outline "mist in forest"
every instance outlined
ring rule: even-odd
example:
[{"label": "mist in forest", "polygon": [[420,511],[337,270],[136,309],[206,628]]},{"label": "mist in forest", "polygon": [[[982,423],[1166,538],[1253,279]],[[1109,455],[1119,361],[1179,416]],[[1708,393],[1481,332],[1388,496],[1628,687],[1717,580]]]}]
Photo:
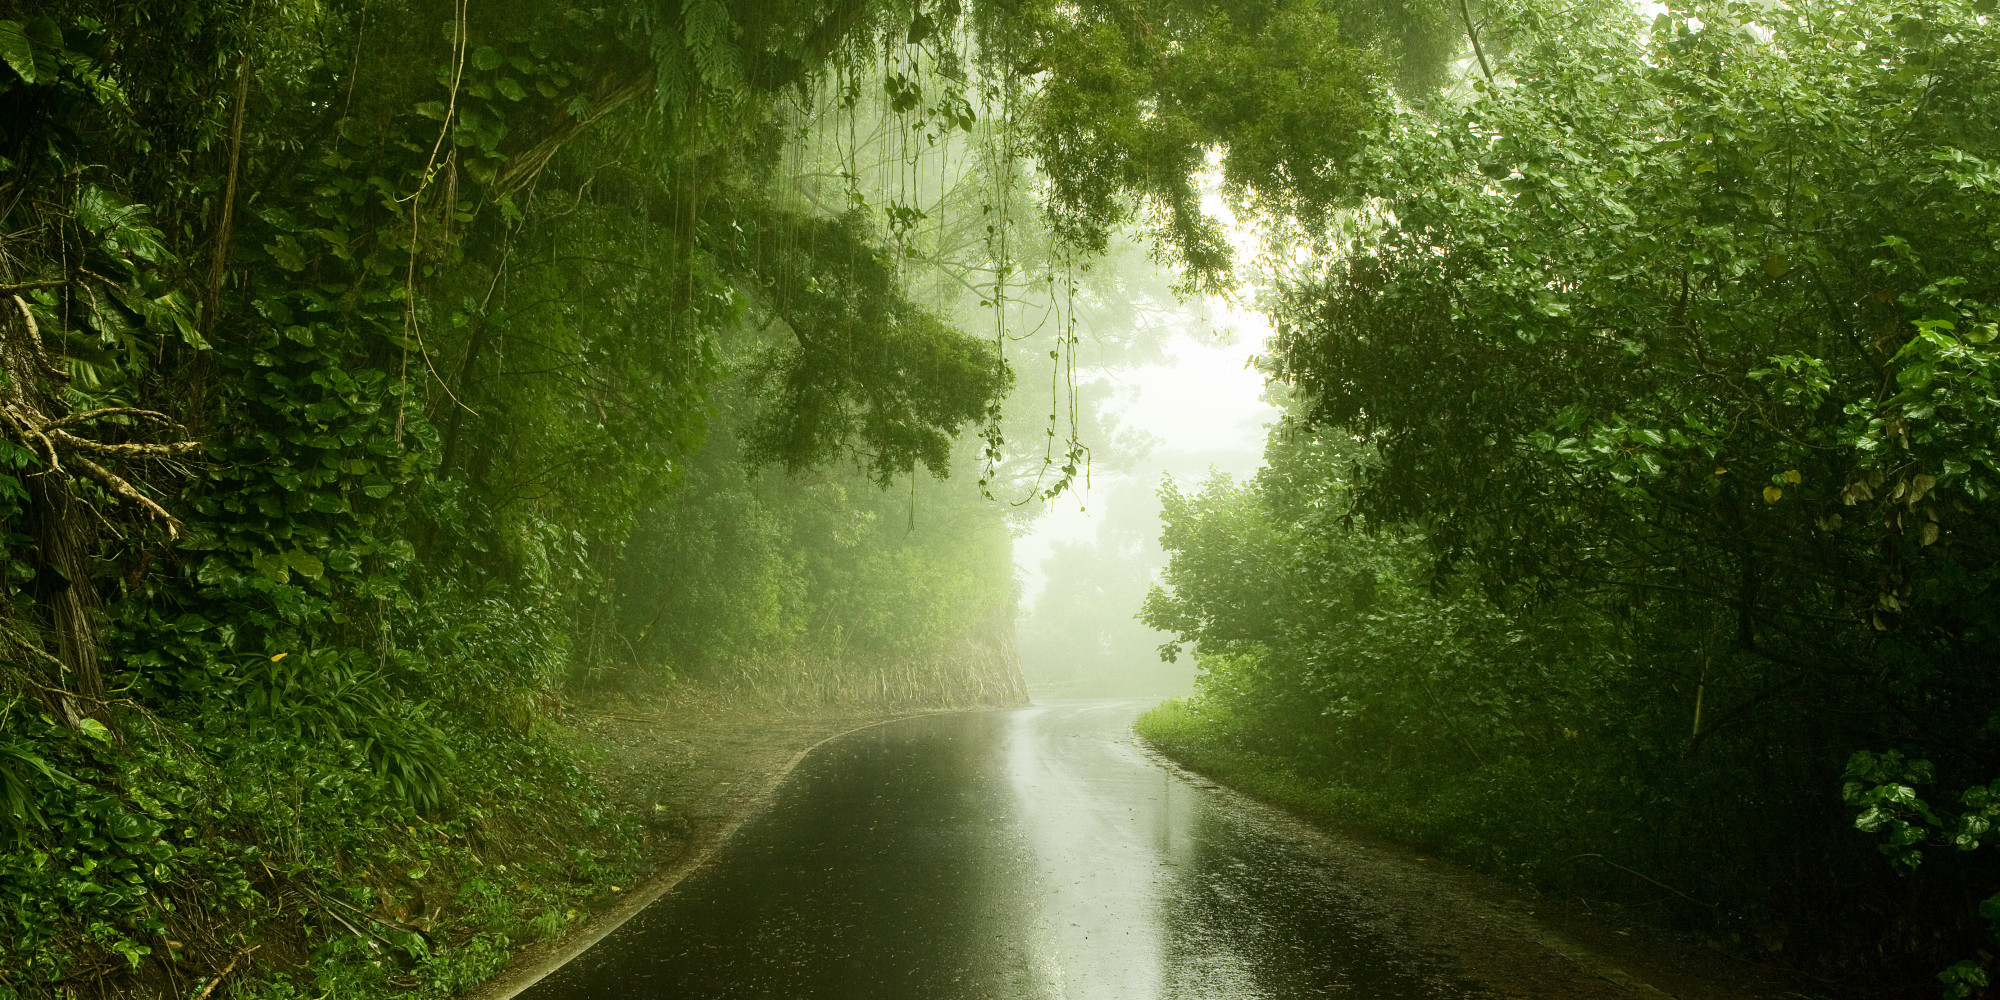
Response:
[{"label": "mist in forest", "polygon": [[1045,583],[1029,602],[1025,599],[1019,634],[1022,669],[1032,695],[1040,699],[1069,697],[1181,695],[1193,688],[1193,663],[1163,663],[1156,649],[1171,637],[1137,620],[1138,611],[1167,559],[1157,542],[1158,503],[1142,484],[1131,480],[1105,492],[1103,510],[1093,537],[1077,540],[1051,540],[1049,555],[1040,562]]},{"label": "mist in forest", "polygon": [[[973,918],[1078,885],[1086,831],[1135,830],[1159,774],[1162,761],[1556,900],[1872,997],[1991,998],[2000,979],[2000,53],[1993,0],[1448,0],[1004,0],[619,0],[549,4],[417,0],[0,1],[0,1000],[96,995],[450,1000],[631,901],[784,794],[807,858],[886,859],[837,904],[804,905],[789,875],[733,896],[759,914],[875,914],[888,931],[958,932],[981,960],[1168,941],[1227,899],[1199,962],[1279,925],[1233,900],[1298,881],[1269,854],[1239,894],[1186,859],[1238,857],[1202,836],[1097,842],[1138,861],[1082,890],[1077,912],[1158,915],[1160,928],[1131,934],[1044,909],[1011,926],[910,919],[911,885]],[[842,925],[787,952],[750,933],[769,968],[909,973]],[[827,798],[785,791],[783,771],[843,733],[886,753]],[[1269,989],[1156,994],[1291,997],[1334,923],[1298,907]],[[1080,977],[1005,995],[1147,996],[1122,970],[1097,994]],[[978,992],[958,971],[885,998]],[[985,875],[1039,835],[1048,864]],[[731,993],[836,996],[736,981]]]},{"label": "mist in forest", "polygon": [[1219,473],[1245,479],[1262,464],[1263,436],[1280,411],[1266,399],[1269,389],[1253,362],[1270,332],[1261,318],[1221,299],[1181,304],[1132,348],[1097,351],[1081,397],[1108,431],[1094,453],[1094,476],[1081,490],[1051,502],[1014,548],[1023,593],[1018,628],[1022,672],[1037,699],[1097,697],[1177,697],[1193,692],[1196,672],[1191,656],[1165,661],[1159,649],[1174,637],[1140,621],[1141,607],[1169,561],[1162,547],[1159,491],[1164,481],[1191,486]]}]

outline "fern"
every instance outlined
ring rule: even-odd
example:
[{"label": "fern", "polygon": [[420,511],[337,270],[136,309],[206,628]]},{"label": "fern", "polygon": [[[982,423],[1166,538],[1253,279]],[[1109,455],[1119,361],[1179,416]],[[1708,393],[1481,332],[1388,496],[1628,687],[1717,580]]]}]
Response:
[{"label": "fern", "polygon": [[655,69],[655,87],[659,108],[671,118],[678,118],[687,110],[695,85],[686,45],[682,39],[669,32],[660,31],[653,34],[652,52]]},{"label": "fern", "polygon": [[17,835],[24,831],[29,822],[41,823],[41,809],[34,783],[36,774],[45,780],[53,780],[56,772],[44,760],[19,743],[0,743],[0,819],[13,828]]},{"label": "fern", "polygon": [[742,87],[742,71],[740,53],[734,41],[739,29],[720,0],[684,0],[682,8],[684,37],[688,54],[699,73],[700,81],[709,89],[724,93],[733,93]]}]

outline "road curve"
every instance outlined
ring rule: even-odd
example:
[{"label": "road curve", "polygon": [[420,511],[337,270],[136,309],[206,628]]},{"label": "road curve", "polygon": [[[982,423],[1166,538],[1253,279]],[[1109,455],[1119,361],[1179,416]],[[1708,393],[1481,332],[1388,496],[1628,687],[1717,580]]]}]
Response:
[{"label": "road curve", "polygon": [[1420,860],[1327,836],[1164,763],[1140,746],[1129,730],[1141,702],[1098,702],[911,718],[844,736],[809,756],[786,781],[769,810],[744,826],[715,859],[579,957],[520,994],[522,1000],[770,998],[866,998],[870,1000],[1277,1000],[1329,996],[1388,1000],[1661,996],[1571,948],[1519,914],[1466,897],[1459,876],[1430,870]]}]

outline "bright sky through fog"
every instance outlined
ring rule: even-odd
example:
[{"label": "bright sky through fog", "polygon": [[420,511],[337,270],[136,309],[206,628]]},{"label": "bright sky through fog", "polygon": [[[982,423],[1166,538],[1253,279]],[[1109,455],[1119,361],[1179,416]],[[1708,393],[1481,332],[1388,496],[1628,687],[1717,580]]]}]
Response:
[{"label": "bright sky through fog", "polygon": [[[1044,583],[1043,565],[1056,542],[1092,539],[1110,511],[1114,489],[1137,478],[1150,492],[1167,473],[1184,483],[1199,482],[1212,469],[1243,478],[1261,466],[1266,425],[1278,420],[1280,410],[1262,401],[1264,377],[1249,365],[1272,333],[1267,318],[1245,304],[1210,299],[1205,321],[1191,307],[1166,346],[1167,362],[1118,371],[1083,371],[1082,378],[1104,378],[1119,390],[1105,411],[1120,432],[1143,431],[1155,444],[1138,462],[1119,461],[1133,472],[1094,474],[1088,494],[1066,495],[1046,504],[1047,511],[1015,545],[1016,574],[1023,580],[1022,611],[1030,610]],[[1202,206],[1207,214],[1222,221],[1239,265],[1256,260],[1258,235],[1238,223],[1211,181]],[[1110,442],[1085,442],[1097,448]]]},{"label": "bright sky through fog", "polygon": [[[1247,365],[1269,335],[1269,326],[1262,314],[1213,302],[1215,325],[1234,335],[1218,340],[1211,325],[1191,317],[1167,344],[1167,363],[1114,372],[1085,373],[1109,380],[1118,389],[1107,409],[1122,430],[1140,429],[1157,441],[1147,456],[1132,464],[1133,473],[1095,473],[1089,494],[1059,497],[1014,548],[1017,572],[1024,582],[1023,609],[1031,607],[1043,584],[1042,565],[1056,542],[1092,539],[1108,513],[1114,486],[1137,478],[1150,490],[1165,472],[1186,483],[1204,478],[1211,467],[1241,477],[1260,467],[1266,425],[1276,420],[1280,411],[1260,400],[1264,377]],[[1106,442],[1090,442],[1101,450]]]}]

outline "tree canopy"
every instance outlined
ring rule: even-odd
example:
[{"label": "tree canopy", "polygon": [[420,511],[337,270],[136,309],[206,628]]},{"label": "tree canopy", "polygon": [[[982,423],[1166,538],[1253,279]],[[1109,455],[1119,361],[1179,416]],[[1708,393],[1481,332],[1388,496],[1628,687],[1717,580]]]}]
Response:
[{"label": "tree canopy", "polygon": [[[1995,736],[1994,325],[1996,35],[1973,4],[1673,5],[1649,22],[1618,9],[1515,10],[1504,19],[1507,50],[1451,94],[1399,103],[1351,140],[1332,199],[1305,183],[1258,194],[1265,203],[1331,206],[1326,219],[1284,208],[1270,372],[1294,391],[1294,408],[1256,482],[1165,493],[1172,564],[1148,614],[1206,657],[1210,706],[1243,734],[1377,796],[1384,822],[1551,883],[1640,896],[1671,885],[1686,919],[1739,939],[1755,934],[1800,962],[1865,967],[1864,952],[1940,969],[1959,996],[1986,982],[1975,915],[1995,876],[1985,843]],[[1894,887],[1856,817],[1905,868],[1931,856],[1909,890]],[[1934,926],[1948,946],[1886,943],[1904,925]],[[1925,806],[1916,789],[1931,781],[1960,807]]]},{"label": "tree canopy", "polygon": [[[1087,482],[1094,402],[1077,384],[1080,313],[1137,292],[1093,266],[1143,232],[1184,293],[1231,289],[1247,263],[1273,280],[1270,374],[1294,395],[1263,475],[1164,493],[1170,567],[1146,614],[1196,653],[1217,737],[1349,787],[1383,824],[1532,878],[1626,899],[1668,884],[1683,921],[1828,967],[1862,954],[1946,973],[1960,996],[1982,987],[1993,867],[1994,661],[1996,38],[1982,0],[1673,4],[1649,22],[1621,3],[1184,0],[658,0],[479,7],[460,0],[15,0],[0,7],[0,810],[14,839],[1,856],[0,995],[175,982],[176,941],[218,966],[258,920],[289,921],[302,945],[282,975],[371,976],[369,989],[447,995],[489,974],[504,931],[366,933],[291,905],[328,885],[359,897],[416,890],[382,873],[412,857],[477,860],[487,822],[540,791],[566,797],[595,839],[550,863],[551,880],[604,871],[636,843],[541,731],[587,692],[665,675],[814,703],[988,705],[1019,699],[1008,544],[1025,502]],[[1264,260],[1234,261],[1211,190],[1266,237]]]}]

